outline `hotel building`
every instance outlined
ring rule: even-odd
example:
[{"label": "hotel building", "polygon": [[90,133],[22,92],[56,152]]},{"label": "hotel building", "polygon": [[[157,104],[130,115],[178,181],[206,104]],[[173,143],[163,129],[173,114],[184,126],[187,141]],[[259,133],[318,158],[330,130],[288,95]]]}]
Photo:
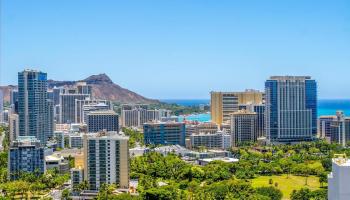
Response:
[{"label": "hotel building", "polygon": [[309,141],[315,138],[317,133],[317,85],[315,80],[313,80],[308,76],[273,76],[265,82],[266,118],[266,132],[267,140],[271,143],[290,143],[304,141]]},{"label": "hotel building", "polygon": [[230,115],[239,110],[239,104],[261,104],[263,103],[264,95],[262,92],[255,90],[247,90],[243,92],[211,92],[211,118],[212,122],[214,122],[220,125],[224,123],[228,123],[230,120]]},{"label": "hotel building", "polygon": [[106,111],[93,111],[88,113],[87,116],[87,128],[88,132],[98,132],[103,130],[108,131],[114,131],[119,132],[119,118],[117,114],[113,111],[112,110],[108,110]]}]

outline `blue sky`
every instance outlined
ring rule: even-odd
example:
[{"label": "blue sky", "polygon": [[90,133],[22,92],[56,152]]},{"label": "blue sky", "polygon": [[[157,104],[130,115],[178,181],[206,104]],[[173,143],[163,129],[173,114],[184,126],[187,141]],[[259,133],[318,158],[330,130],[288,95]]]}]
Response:
[{"label": "blue sky", "polygon": [[107,73],[115,83],[148,97],[165,99],[174,98],[186,99],[195,98],[209,98],[210,90],[237,91],[249,88],[263,89],[264,82],[270,75],[310,75],[318,81],[320,98],[350,98],[350,1],[294,0],[255,0],[210,0],[141,0],[111,1],[61,0],[52,1],[42,0],[1,0],[1,77],[0,84],[17,84],[17,72],[27,68],[34,68],[47,72],[49,78],[59,80],[73,80],[82,79],[92,74]]}]

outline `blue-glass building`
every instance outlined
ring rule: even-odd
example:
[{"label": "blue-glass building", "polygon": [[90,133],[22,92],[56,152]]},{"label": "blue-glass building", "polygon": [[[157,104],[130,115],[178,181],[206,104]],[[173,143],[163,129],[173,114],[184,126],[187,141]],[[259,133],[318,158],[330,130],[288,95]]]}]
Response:
[{"label": "blue-glass building", "polygon": [[265,94],[266,106],[265,115],[266,135],[268,140],[273,143],[288,143],[311,140],[315,138],[317,133],[317,83],[308,76],[274,76],[265,82]]},{"label": "blue-glass building", "polygon": [[185,123],[179,122],[149,122],[151,123],[146,123],[143,125],[144,135],[144,140],[145,144],[153,144],[158,145],[156,144],[167,145],[174,145],[179,144],[177,145],[185,146],[185,142],[186,130]]},{"label": "blue-glass building", "polygon": [[8,171],[9,169],[9,179],[13,180],[17,179],[22,172],[28,172],[30,173],[37,172],[41,174],[45,172],[45,163],[44,148],[40,145],[40,141],[33,136],[19,136],[17,140],[13,141],[10,148],[8,156],[9,156]]},{"label": "blue-glass building", "polygon": [[26,70],[18,73],[18,104],[19,126],[19,136],[35,136],[42,144],[46,144],[47,140],[53,136],[53,103],[48,100],[47,89],[47,74],[45,73],[33,70]]}]

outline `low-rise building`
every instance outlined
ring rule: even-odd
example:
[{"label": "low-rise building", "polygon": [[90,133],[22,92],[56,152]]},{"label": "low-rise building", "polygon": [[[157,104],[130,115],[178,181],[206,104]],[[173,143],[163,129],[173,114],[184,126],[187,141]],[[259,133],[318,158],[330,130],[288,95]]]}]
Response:
[{"label": "low-rise building", "polygon": [[215,149],[227,149],[231,148],[231,135],[221,131],[217,131],[217,132],[212,134],[210,133],[206,133],[192,134],[190,137],[191,143],[191,147],[194,148],[203,147]]},{"label": "low-rise building", "polygon": [[61,174],[68,173],[69,171],[69,163],[65,160],[63,156],[57,155],[48,155],[50,156],[45,156],[46,169],[52,169],[56,168]]},{"label": "low-rise building", "polygon": [[186,146],[185,145],[186,130],[185,123],[179,122],[162,122],[156,121],[158,122],[153,122],[145,123],[143,127],[144,133],[144,140],[145,144],[152,144],[156,145],[160,144],[165,145],[178,144],[182,146]]}]

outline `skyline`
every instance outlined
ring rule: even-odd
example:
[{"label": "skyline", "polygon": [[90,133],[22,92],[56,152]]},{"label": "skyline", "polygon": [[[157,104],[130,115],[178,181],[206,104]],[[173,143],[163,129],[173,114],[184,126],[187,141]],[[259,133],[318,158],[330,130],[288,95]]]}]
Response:
[{"label": "skyline", "polygon": [[0,85],[17,84],[17,73],[26,68],[38,69],[48,74],[48,79],[61,80],[80,80],[94,74],[106,73],[116,84],[149,98],[164,99],[209,99],[209,91],[241,91],[245,89],[256,89],[263,90],[265,80],[274,75],[308,75],[317,81],[320,99],[338,99],[350,98],[350,92],[344,83],[350,71],[349,65],[350,61],[350,1],[314,1],[304,2],[300,1],[238,2],[224,1],[220,2],[184,1],[171,2],[155,1],[149,4],[138,0],[135,4],[123,2],[106,1],[102,3],[77,1],[46,2],[42,1],[29,2],[4,0],[1,7],[1,67]]}]

